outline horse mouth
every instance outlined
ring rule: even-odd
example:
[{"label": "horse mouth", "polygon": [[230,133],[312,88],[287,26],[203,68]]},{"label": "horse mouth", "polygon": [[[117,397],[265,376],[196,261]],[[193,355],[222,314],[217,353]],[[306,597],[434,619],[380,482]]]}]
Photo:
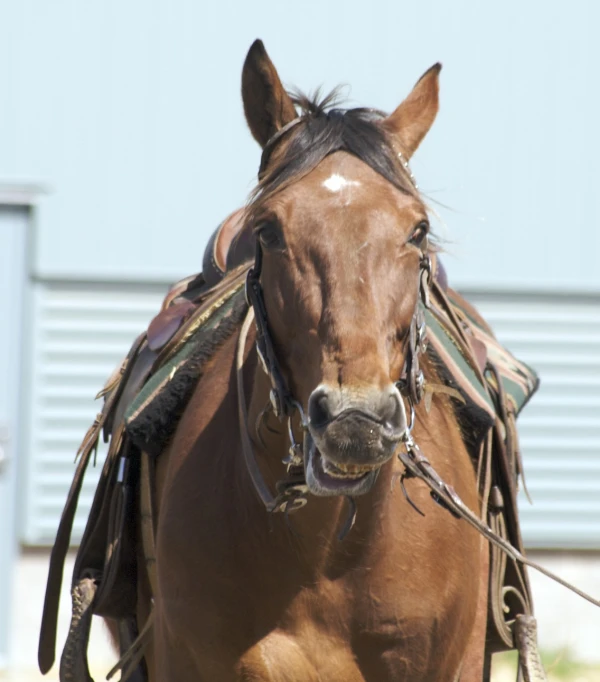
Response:
[{"label": "horse mouth", "polygon": [[311,493],[318,496],[355,496],[367,493],[371,488],[377,477],[381,465],[347,465],[335,464],[319,451],[312,437],[307,433],[305,437],[305,475],[308,488]]}]

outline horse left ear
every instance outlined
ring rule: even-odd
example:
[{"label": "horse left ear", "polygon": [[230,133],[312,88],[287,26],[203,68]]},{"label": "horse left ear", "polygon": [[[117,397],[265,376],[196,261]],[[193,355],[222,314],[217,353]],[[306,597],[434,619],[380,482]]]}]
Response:
[{"label": "horse left ear", "polygon": [[433,124],[439,108],[439,74],[442,67],[441,63],[437,63],[425,72],[406,99],[399,105],[393,113],[384,120],[383,125],[389,133],[397,138],[404,156],[407,160],[411,157]]},{"label": "horse left ear", "polygon": [[292,100],[284,88],[277,72],[265,49],[261,40],[256,40],[250,48],[243,67],[242,76],[242,97],[246,119],[253,136],[263,148],[271,136],[296,117],[296,111]]}]

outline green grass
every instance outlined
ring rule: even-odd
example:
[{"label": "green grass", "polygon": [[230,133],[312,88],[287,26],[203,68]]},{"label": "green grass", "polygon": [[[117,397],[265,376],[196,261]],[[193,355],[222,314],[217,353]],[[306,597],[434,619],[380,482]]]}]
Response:
[{"label": "green grass", "polygon": [[[550,682],[600,682],[600,666],[590,666],[572,661],[568,650],[551,652],[547,651],[541,652],[542,660]],[[516,681],[517,652],[509,652],[493,656],[493,682]]]}]

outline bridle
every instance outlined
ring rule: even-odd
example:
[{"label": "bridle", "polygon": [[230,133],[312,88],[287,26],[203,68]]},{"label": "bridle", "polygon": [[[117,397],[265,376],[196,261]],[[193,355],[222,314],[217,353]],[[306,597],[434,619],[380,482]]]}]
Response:
[{"label": "bridle", "polygon": [[[304,477],[304,446],[296,441],[293,430],[293,416],[298,412],[302,429],[305,434],[310,424],[301,403],[295,399],[286,382],[276,355],[270,333],[260,278],[262,266],[262,249],[257,239],[255,262],[248,272],[246,282],[246,297],[249,308],[238,342],[237,360],[238,402],[243,451],[248,471],[256,491],[268,511],[290,513],[302,508],[307,502],[308,489]],[[286,420],[290,444],[287,457],[283,461],[287,468],[287,477],[276,483],[277,496],[273,496],[265,482],[256,460],[247,422],[247,412],[242,372],[247,335],[254,320],[256,328],[255,346],[261,367],[269,378],[271,385],[269,399],[270,408],[281,421]],[[422,398],[424,389],[424,376],[419,364],[419,355],[426,350],[426,328],[423,309],[418,300],[412,317],[406,341],[405,363],[402,375],[395,384],[408,403],[411,416],[403,439],[408,439],[414,425],[415,408]],[[426,252],[421,254],[419,279],[420,301],[423,305],[429,302],[428,291],[431,275],[431,258]]]},{"label": "bridle", "polygon": [[[244,460],[255,490],[268,512],[282,512],[287,516],[307,505],[308,489],[304,474],[304,460],[307,439],[304,435],[304,449],[295,439],[292,424],[294,413],[298,411],[304,434],[308,431],[308,421],[301,404],[294,398],[287,385],[276,355],[269,330],[265,303],[260,279],[263,257],[260,241],[256,240],[255,264],[247,272],[245,295],[249,308],[238,339],[236,362],[239,422]],[[410,418],[401,440],[402,444],[397,456],[405,469],[398,478],[405,498],[418,513],[423,514],[410,499],[403,485],[404,478],[416,477],[428,486],[433,500],[456,517],[464,520],[511,559],[535,569],[597,606],[600,602],[539,564],[527,558],[506,539],[497,533],[465,504],[451,485],[447,484],[435,470],[412,436],[415,419],[415,407],[423,398],[425,384],[424,375],[420,367],[419,357],[427,348],[424,308],[430,308],[429,292],[432,281],[432,264],[427,245],[421,252],[418,283],[419,292],[407,336],[404,370],[396,385],[409,406]],[[287,467],[287,476],[276,483],[276,495],[272,493],[265,481],[256,459],[248,428],[243,371],[246,343],[252,321],[256,326],[256,348],[260,363],[270,380],[270,407],[280,420],[287,419],[290,448],[283,462]],[[299,116],[281,129],[265,144],[259,175],[263,173],[273,148],[283,135],[305,119]],[[350,514],[338,538],[343,539],[353,526],[356,510],[354,500],[350,497]],[[400,160],[412,183],[417,187],[405,158],[399,153]]]},{"label": "bridle", "polygon": [[[237,356],[238,408],[245,462],[256,492],[269,512],[291,513],[303,507],[307,502],[308,489],[304,475],[304,453],[309,422],[302,406],[289,389],[276,354],[269,329],[267,314],[261,282],[263,255],[261,244],[257,238],[254,263],[247,273],[245,294],[249,310],[239,338]],[[288,454],[284,460],[287,476],[276,483],[276,495],[272,494],[265,482],[255,457],[254,450],[248,429],[246,404],[242,370],[246,340],[253,320],[256,327],[255,347],[262,368],[270,380],[269,407],[280,421],[287,420],[287,427],[290,443]],[[424,376],[419,364],[419,355],[426,350],[426,329],[423,306],[429,306],[429,289],[432,273],[431,259],[425,246],[421,251],[418,283],[420,295],[415,306],[406,340],[404,369],[396,384],[402,396],[408,401],[410,420],[403,438],[408,439],[414,423],[415,407],[422,399],[424,387]],[[264,146],[258,178],[263,174],[274,147],[286,133],[305,119],[300,117],[290,122],[276,133]],[[293,418],[297,411],[299,415],[301,427],[305,435],[303,445],[296,441],[293,429]],[[402,164],[414,185],[414,180],[405,160],[401,157]]]}]

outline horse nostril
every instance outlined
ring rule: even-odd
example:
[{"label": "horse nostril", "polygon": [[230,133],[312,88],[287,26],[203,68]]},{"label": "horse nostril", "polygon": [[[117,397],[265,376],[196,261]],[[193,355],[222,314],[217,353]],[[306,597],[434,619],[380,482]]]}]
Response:
[{"label": "horse nostril", "polygon": [[385,405],[384,411],[382,415],[382,422],[387,427],[395,430],[405,428],[406,424],[405,411],[401,402],[402,399],[395,390],[389,397]]},{"label": "horse nostril", "polygon": [[308,406],[308,413],[310,422],[313,427],[318,427],[326,425],[331,419],[332,414],[331,413],[329,401],[329,395],[326,389],[322,388],[323,389],[318,389],[310,396]]}]

